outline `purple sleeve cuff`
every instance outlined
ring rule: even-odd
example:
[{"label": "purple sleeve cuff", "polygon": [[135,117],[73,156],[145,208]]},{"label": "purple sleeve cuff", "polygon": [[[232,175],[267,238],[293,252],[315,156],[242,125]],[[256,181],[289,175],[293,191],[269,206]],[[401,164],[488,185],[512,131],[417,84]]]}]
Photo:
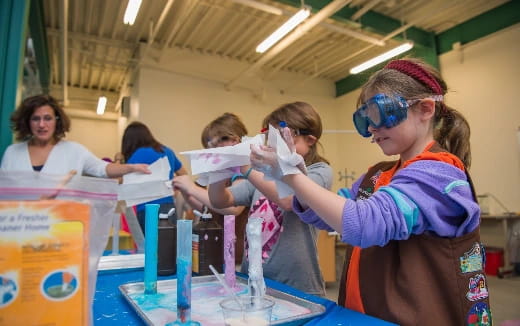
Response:
[{"label": "purple sleeve cuff", "polygon": [[293,196],[293,201],[292,206],[293,208],[293,212],[297,214],[302,221],[307,224],[311,224],[317,228],[329,231],[335,231],[327,224],[310,208],[304,209],[296,197],[297,196]]},{"label": "purple sleeve cuff", "polygon": [[341,241],[353,245],[361,245],[361,233],[362,228],[360,224],[361,220],[362,219],[356,218],[359,214],[357,210],[357,206],[355,201],[351,200],[347,200],[343,209],[342,230]]}]

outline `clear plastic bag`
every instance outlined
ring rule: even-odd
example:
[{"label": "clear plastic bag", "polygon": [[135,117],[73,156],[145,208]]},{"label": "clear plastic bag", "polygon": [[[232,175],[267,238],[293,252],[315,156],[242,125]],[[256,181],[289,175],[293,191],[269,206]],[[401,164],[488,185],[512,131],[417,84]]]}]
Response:
[{"label": "clear plastic bag", "polygon": [[117,197],[117,181],[109,179],[75,176],[69,180],[66,175],[51,175],[35,172],[10,172],[0,171],[0,200],[39,200],[45,198],[53,198],[61,200],[85,203],[90,205],[89,255],[89,307],[91,307],[94,298],[97,276],[97,266],[107,244],[111,227],[114,220],[120,216],[116,213]]}]

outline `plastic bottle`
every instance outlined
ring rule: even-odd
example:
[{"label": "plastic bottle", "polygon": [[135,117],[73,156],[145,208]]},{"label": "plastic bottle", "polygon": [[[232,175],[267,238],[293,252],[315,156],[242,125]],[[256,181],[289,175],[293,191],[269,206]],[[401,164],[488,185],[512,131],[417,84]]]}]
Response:
[{"label": "plastic bottle", "polygon": [[162,276],[167,275],[171,275],[176,273],[176,228],[175,224],[170,222],[169,218],[173,213],[173,209],[167,214],[159,214],[158,239],[158,262],[157,273]]},{"label": "plastic bottle", "polygon": [[212,219],[212,215],[206,211],[202,214],[195,212],[195,214],[200,215],[200,220],[193,228],[192,240],[193,260],[192,264],[194,273],[199,276],[206,275],[213,275],[212,271],[210,270],[209,265],[213,265],[218,272],[223,273],[224,258],[223,253],[223,227],[216,221]]}]

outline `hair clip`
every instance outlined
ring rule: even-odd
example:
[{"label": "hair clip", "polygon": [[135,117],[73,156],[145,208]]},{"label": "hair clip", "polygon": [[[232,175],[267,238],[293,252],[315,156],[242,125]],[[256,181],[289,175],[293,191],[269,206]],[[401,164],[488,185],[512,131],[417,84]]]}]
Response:
[{"label": "hair clip", "polygon": [[279,123],[279,127],[283,128],[288,126],[286,122],[284,121],[280,121]]},{"label": "hair clip", "polygon": [[263,127],[260,131],[260,133],[264,133],[268,131],[268,129],[264,127],[264,129]]}]

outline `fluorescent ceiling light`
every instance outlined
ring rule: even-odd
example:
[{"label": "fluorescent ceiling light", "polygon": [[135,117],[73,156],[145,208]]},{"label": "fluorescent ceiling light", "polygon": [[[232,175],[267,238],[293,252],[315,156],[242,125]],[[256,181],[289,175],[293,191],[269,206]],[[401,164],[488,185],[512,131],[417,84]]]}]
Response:
[{"label": "fluorescent ceiling light", "polygon": [[300,10],[261,43],[256,47],[256,52],[261,53],[266,51],[283,37],[291,31],[298,25],[307,18],[310,14],[310,7],[305,7]]},{"label": "fluorescent ceiling light", "polygon": [[359,73],[376,65],[389,59],[405,52],[413,48],[414,44],[411,42],[407,42],[391,50],[380,55],[361,64],[350,69],[350,74],[355,74]]},{"label": "fluorescent ceiling light", "polygon": [[128,0],[127,8],[126,8],[124,16],[124,24],[126,24],[133,25],[134,23],[140,7],[142,0]]},{"label": "fluorescent ceiling light", "polygon": [[98,100],[97,110],[96,111],[98,115],[103,115],[106,107],[107,102],[107,98],[104,96],[100,96]]}]

